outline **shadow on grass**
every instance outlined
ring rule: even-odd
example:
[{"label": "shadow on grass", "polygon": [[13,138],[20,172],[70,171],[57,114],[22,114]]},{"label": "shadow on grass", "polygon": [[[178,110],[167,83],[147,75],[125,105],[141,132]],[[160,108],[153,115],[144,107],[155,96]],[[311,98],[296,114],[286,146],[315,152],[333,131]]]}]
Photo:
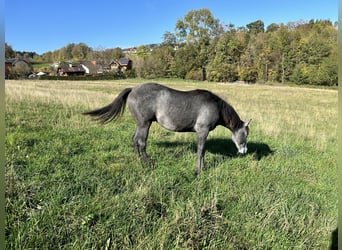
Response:
[{"label": "shadow on grass", "polygon": [[[206,142],[206,151],[211,153],[216,154],[223,156],[232,158],[237,157],[242,157],[237,152],[236,146],[231,139],[210,138]],[[262,158],[274,153],[267,144],[263,143],[255,142],[248,142],[247,147],[248,145],[248,151],[246,155],[253,155],[254,160],[261,160]],[[175,142],[165,141],[161,141],[156,144],[161,147],[184,147],[189,146],[189,142],[173,141]],[[195,152],[197,147],[196,142],[191,143],[191,147]]]},{"label": "shadow on grass", "polygon": [[[207,151],[215,154],[219,154],[223,156],[234,157],[240,157],[242,156],[237,153],[237,151],[236,147],[232,140],[228,139],[212,138],[213,139],[208,139],[206,143],[206,149]],[[259,161],[262,158],[274,153],[267,144],[263,143],[255,142],[248,142],[247,144],[248,150],[246,154],[247,155],[253,155],[254,159]]]},{"label": "shadow on grass", "polygon": [[338,250],[338,228],[336,228],[332,233],[331,237],[331,241],[330,250]]}]

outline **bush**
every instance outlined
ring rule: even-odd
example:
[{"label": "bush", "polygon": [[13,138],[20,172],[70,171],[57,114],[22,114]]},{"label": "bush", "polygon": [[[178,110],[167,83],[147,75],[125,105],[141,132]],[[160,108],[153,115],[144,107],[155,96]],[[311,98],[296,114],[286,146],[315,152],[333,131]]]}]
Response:
[{"label": "bush", "polygon": [[257,80],[258,75],[257,71],[253,68],[244,68],[239,71],[239,79],[248,83],[255,83]]},{"label": "bush", "polygon": [[238,80],[238,73],[235,66],[234,65],[224,64],[218,69],[214,70],[208,70],[208,74],[207,77],[209,81],[222,82],[234,82]]},{"label": "bush", "polygon": [[297,84],[308,84],[309,82],[308,69],[306,65],[302,63],[301,63],[295,66],[293,73],[290,78],[291,81]]},{"label": "bush", "polygon": [[203,70],[201,69],[193,69],[191,70],[186,74],[185,79],[190,80],[194,80],[203,81]]},{"label": "bush", "polygon": [[294,82],[298,84],[307,84],[318,85],[333,86],[338,84],[337,71],[337,65],[335,64],[330,64],[327,60],[322,63],[323,64],[317,65],[297,64],[295,67],[294,71],[290,79]]},{"label": "bush", "polygon": [[134,78],[136,77],[136,73],[135,69],[130,69],[132,70],[128,70],[124,71],[123,76],[125,78]]}]

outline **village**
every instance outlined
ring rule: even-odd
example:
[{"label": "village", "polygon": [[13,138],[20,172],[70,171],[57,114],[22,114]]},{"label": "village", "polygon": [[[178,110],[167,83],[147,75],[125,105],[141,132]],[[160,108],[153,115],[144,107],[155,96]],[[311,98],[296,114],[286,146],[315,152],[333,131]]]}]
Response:
[{"label": "village", "polygon": [[49,76],[64,76],[68,77],[79,76],[89,76],[100,75],[114,73],[122,73],[128,70],[131,70],[133,64],[132,60],[125,58],[114,59],[108,63],[101,61],[92,60],[92,61],[65,62],[61,63],[54,63],[50,64],[50,70],[42,71],[35,71],[31,63],[24,59],[17,59],[5,59],[5,79],[24,78],[34,78],[48,75]]}]

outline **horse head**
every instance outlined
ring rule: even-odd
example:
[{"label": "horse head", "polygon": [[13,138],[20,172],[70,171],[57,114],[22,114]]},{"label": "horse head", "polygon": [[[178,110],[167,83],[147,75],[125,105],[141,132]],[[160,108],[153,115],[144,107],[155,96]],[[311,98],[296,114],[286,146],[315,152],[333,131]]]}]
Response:
[{"label": "horse head", "polygon": [[244,154],[247,153],[247,138],[249,133],[249,129],[248,125],[250,124],[251,120],[251,118],[248,122],[244,122],[243,126],[233,131],[232,135],[232,139],[236,146],[240,154]]}]

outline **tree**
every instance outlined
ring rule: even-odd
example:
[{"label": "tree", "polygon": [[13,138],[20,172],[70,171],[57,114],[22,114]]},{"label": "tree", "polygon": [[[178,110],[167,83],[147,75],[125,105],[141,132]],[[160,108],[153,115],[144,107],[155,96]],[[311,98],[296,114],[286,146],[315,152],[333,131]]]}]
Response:
[{"label": "tree", "polygon": [[154,70],[155,77],[171,77],[172,75],[172,71],[171,71],[173,63],[174,63],[174,58],[175,52],[172,46],[159,46],[153,50],[151,54],[151,58],[153,58],[153,62]]},{"label": "tree", "polygon": [[250,33],[257,33],[264,32],[264,22],[260,20],[258,20],[253,22],[252,22],[246,25],[247,28]]},{"label": "tree", "polygon": [[149,53],[150,53],[150,49],[146,46],[144,45],[142,45],[138,47],[136,53],[138,57],[144,58],[148,57]]},{"label": "tree", "polygon": [[294,68],[296,64],[296,50],[292,49],[296,46],[293,42],[293,34],[286,25],[281,25],[277,31],[272,33],[274,38],[270,40],[271,48],[276,51],[279,56],[276,63],[277,73],[276,80],[282,83],[289,80]]},{"label": "tree", "polygon": [[172,66],[174,62],[174,56],[175,52],[172,46],[159,46],[154,48],[151,54],[142,57],[138,57],[135,61],[135,68],[136,72],[139,77],[147,78],[170,77],[172,76]]},{"label": "tree", "polygon": [[255,66],[253,52],[250,46],[249,48],[247,48],[245,52],[241,55],[239,68],[238,71],[239,79],[246,82],[250,83],[254,83],[256,82],[258,77],[257,70]]},{"label": "tree", "polygon": [[5,58],[14,58],[15,56],[15,52],[12,48],[12,46],[7,44],[6,42],[5,45]]},{"label": "tree", "polygon": [[43,54],[42,54],[41,58],[42,56],[42,62],[52,62],[54,61],[53,57],[53,53],[50,51],[48,52],[47,52]]},{"label": "tree", "polygon": [[16,77],[22,78],[23,77],[27,77],[32,71],[32,66],[28,63],[24,61],[20,60],[21,61],[16,62],[13,68],[13,73],[14,73]]},{"label": "tree", "polygon": [[93,53],[92,57],[88,57],[88,59],[102,61],[108,63],[113,60],[121,58],[125,56],[121,48],[106,49],[101,47],[98,47]]},{"label": "tree", "polygon": [[195,46],[193,44],[189,44],[178,49],[175,54],[174,63],[171,68],[172,74],[173,75],[180,78],[185,79],[188,72],[189,72],[194,69],[199,69],[196,65],[196,61],[197,53]]},{"label": "tree", "polygon": [[166,31],[163,35],[163,40],[162,45],[172,45],[172,46],[176,45],[177,41],[176,35],[168,31]]},{"label": "tree", "polygon": [[75,44],[73,43],[72,43],[68,44],[68,45],[64,47],[64,50],[62,47],[63,58],[66,60],[72,60],[73,57],[72,52],[72,51],[75,46]]},{"label": "tree", "polygon": [[78,45],[75,45],[72,49],[71,51],[72,59],[76,61],[81,60],[83,60],[84,59],[86,55],[84,53],[82,46]]},{"label": "tree", "polygon": [[176,34],[181,40],[186,41],[188,45],[191,44],[194,46],[197,53],[195,57],[194,68],[191,70],[202,69],[202,79],[205,80],[206,78],[206,74],[205,67],[208,61],[208,56],[210,52],[208,51],[210,43],[222,30],[222,25],[221,27],[217,18],[216,20],[208,8],[204,8],[199,10],[192,10],[187,13],[183,19],[177,20],[176,27],[177,32]]},{"label": "tree", "polygon": [[189,43],[209,43],[210,39],[214,38],[219,32],[222,27],[220,27],[218,19],[215,19],[209,9],[205,8],[198,10],[192,10],[187,13],[183,19],[177,20],[176,27],[178,37],[185,39]]},{"label": "tree", "polygon": [[323,60],[320,66],[319,70],[315,71],[318,73],[318,80],[317,84],[322,85],[329,86],[333,86],[338,85],[338,66],[337,62],[338,60],[337,53],[334,51],[331,55]]},{"label": "tree", "polygon": [[84,43],[80,43],[78,44],[73,44],[72,48],[71,49],[71,53],[72,59],[73,61],[84,60],[88,58],[88,54],[93,50],[85,44]]},{"label": "tree", "polygon": [[277,24],[273,23],[269,25],[268,25],[266,29],[266,32],[274,32],[278,30],[280,26]]},{"label": "tree", "polygon": [[208,80],[214,81],[227,82],[225,81],[232,82],[238,80],[238,65],[240,54],[239,48],[240,49],[239,41],[235,37],[235,30],[230,30],[223,35],[219,38],[217,43],[215,46],[215,55],[210,61],[207,66]]},{"label": "tree", "polygon": [[291,34],[297,34],[298,38],[293,40],[291,47],[296,49],[295,56],[295,64],[293,72],[290,76],[290,80],[298,84],[329,85],[329,86],[337,84],[337,51],[336,47],[337,41],[337,30],[332,25],[331,21],[316,21],[312,20],[308,23],[300,23],[294,26],[293,30],[291,30]]}]

